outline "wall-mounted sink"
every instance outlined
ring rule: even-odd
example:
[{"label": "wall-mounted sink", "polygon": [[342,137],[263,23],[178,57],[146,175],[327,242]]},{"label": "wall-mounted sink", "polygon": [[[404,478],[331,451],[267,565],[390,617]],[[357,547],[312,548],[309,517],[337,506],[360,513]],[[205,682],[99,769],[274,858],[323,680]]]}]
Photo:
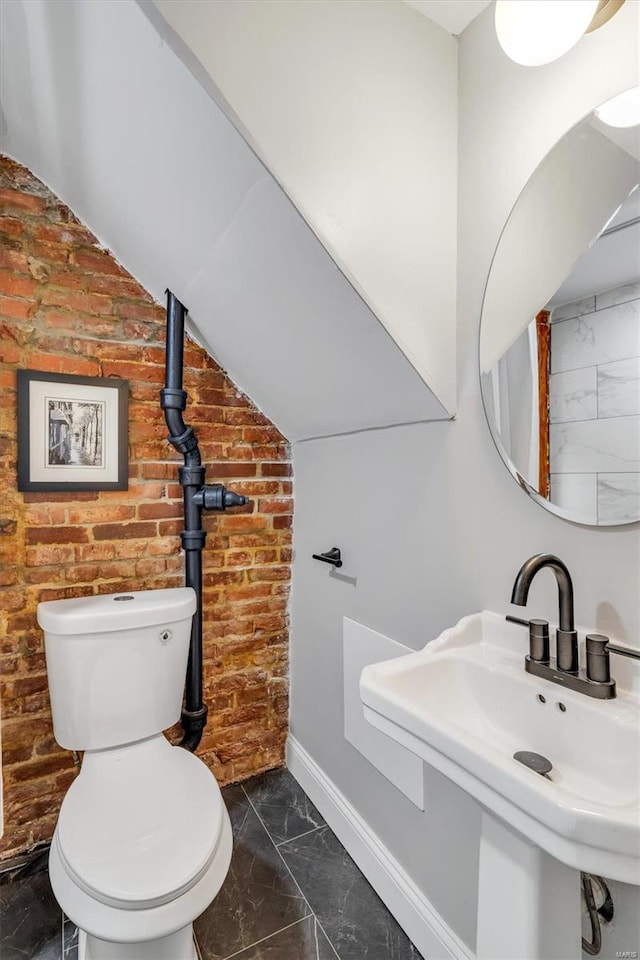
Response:
[{"label": "wall-mounted sink", "polygon": [[[486,809],[529,841],[570,867],[629,883],[640,884],[640,699],[637,694],[619,687],[617,700],[598,701],[526,673],[523,665],[527,631],[494,614],[485,612],[467,617],[418,652],[363,669],[361,695],[367,720],[432,765],[473,796]],[[516,751],[532,751],[549,759],[553,768],[546,779],[513,758]]]}]

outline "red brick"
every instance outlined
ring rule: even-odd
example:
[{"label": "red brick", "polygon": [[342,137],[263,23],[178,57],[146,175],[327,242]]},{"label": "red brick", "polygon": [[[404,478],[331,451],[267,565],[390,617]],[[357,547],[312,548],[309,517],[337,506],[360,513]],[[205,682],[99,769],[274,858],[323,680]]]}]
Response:
[{"label": "red brick", "polygon": [[157,365],[138,363],[140,362],[104,361],[102,365],[103,376],[116,376],[123,379],[143,381],[156,383],[160,385],[164,383],[164,370]]},{"label": "red brick", "polygon": [[115,313],[119,316],[131,320],[141,320],[143,321],[161,323],[165,321],[165,311],[161,305],[126,301],[117,303],[115,309]]},{"label": "red brick", "polygon": [[183,519],[177,519],[173,520],[161,520],[158,524],[158,532],[161,537],[174,536],[180,534],[184,527],[184,523]]},{"label": "red brick", "polygon": [[289,529],[292,525],[292,516],[274,516],[273,521],[273,525],[274,529],[278,530]]},{"label": "red brick", "polygon": [[76,583],[80,582],[85,583],[91,583],[99,577],[104,575],[103,569],[97,565],[87,564],[80,564],[73,566],[67,566],[65,573],[65,577],[68,582]]},{"label": "red brick", "polygon": [[105,524],[98,524],[93,529],[94,536],[96,540],[120,540],[124,538],[132,539],[154,537],[157,533],[157,524],[150,522],[132,522],[120,524],[111,523]]},{"label": "red brick", "polygon": [[75,549],[75,559],[80,562],[84,561],[95,560],[100,561],[113,559],[115,555],[115,545],[107,542],[102,542],[77,546]]},{"label": "red brick", "polygon": [[15,271],[26,273],[28,269],[28,260],[26,255],[17,251],[0,247],[0,269]]},{"label": "red brick", "polygon": [[269,522],[267,517],[257,514],[227,514],[219,518],[219,531],[228,533],[241,531],[244,532],[254,532],[268,529]]},{"label": "red brick", "polygon": [[53,264],[62,264],[67,262],[69,257],[69,249],[67,245],[37,241],[33,241],[31,245],[31,252],[40,260]]},{"label": "red brick", "polygon": [[119,504],[105,504],[101,502],[97,502],[90,505],[85,505],[81,507],[70,507],[68,511],[68,516],[69,522],[78,524],[85,523],[102,523],[112,521],[124,521],[133,519],[135,515],[135,507],[131,505]]},{"label": "red brick", "polygon": [[62,544],[79,543],[85,543],[88,539],[88,535],[87,531],[84,527],[76,526],[65,526],[58,527],[27,529],[25,533],[25,539],[28,544],[51,544],[58,543]]},{"label": "red brick", "polygon": [[46,208],[46,200],[42,197],[36,196],[16,190],[3,188],[0,191],[0,210],[13,210],[38,215],[44,212]]},{"label": "red brick", "polygon": [[112,301],[110,297],[102,296],[75,290],[70,290],[48,286],[41,299],[42,306],[58,306],[70,311],[76,311],[84,313],[107,315],[112,312]]},{"label": "red brick", "polygon": [[5,363],[16,364],[20,363],[21,353],[20,349],[16,344],[0,341],[0,362]]},{"label": "red brick", "polygon": [[262,476],[269,477],[287,477],[292,475],[292,467],[291,463],[281,462],[272,463],[266,462],[260,465],[260,472]]},{"label": "red brick", "polygon": [[129,298],[142,299],[146,301],[151,300],[150,296],[136,281],[129,277],[122,275],[100,275],[89,275],[86,279],[86,286],[89,291],[103,294],[114,297],[125,297]]},{"label": "red brick", "polygon": [[23,496],[25,503],[62,502],[92,501],[98,499],[98,493],[89,491],[76,491],[72,492],[67,492],[25,493]]},{"label": "red brick", "polygon": [[24,233],[24,224],[20,219],[9,216],[0,216],[0,236],[11,237],[17,237]]},{"label": "red brick", "polygon": [[98,376],[100,372],[100,364],[96,361],[66,356],[59,356],[51,354],[32,353],[29,359],[30,368],[38,371],[71,374],[85,376]]},{"label": "red brick", "polygon": [[29,300],[10,297],[3,295],[0,299],[0,314],[6,317],[10,317],[21,320],[26,320],[34,308],[33,303]]},{"label": "red brick", "polygon": [[0,271],[0,292],[5,295],[17,297],[33,297],[38,286],[37,282],[30,277],[21,276],[3,271]]},{"label": "red brick", "polygon": [[138,506],[138,515],[141,520],[152,519],[158,519],[172,517],[181,517],[183,512],[182,502],[157,502],[155,503],[143,503]]},{"label": "red brick", "polygon": [[73,265],[87,272],[96,273],[103,273],[125,277],[125,270],[105,251],[84,249],[82,250],[74,251],[71,256],[71,261]]},{"label": "red brick", "polygon": [[96,243],[95,237],[85,228],[76,224],[54,224],[46,223],[37,225],[32,229],[32,236],[38,240],[51,241],[63,244]]}]

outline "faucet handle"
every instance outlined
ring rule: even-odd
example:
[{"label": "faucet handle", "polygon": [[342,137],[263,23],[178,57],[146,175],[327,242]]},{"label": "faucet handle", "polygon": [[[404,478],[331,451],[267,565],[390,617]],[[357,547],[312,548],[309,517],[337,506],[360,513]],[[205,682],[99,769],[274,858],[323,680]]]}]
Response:
[{"label": "faucet handle", "polygon": [[509,615],[504,618],[509,621],[529,628],[529,658],[539,662],[548,663],[550,658],[549,645],[549,623],[545,620],[536,618],[528,620]]},{"label": "faucet handle", "polygon": [[540,662],[548,663],[550,659],[549,638],[549,625],[548,621],[541,619],[531,619],[529,622],[529,633],[530,655],[530,659]]},{"label": "faucet handle", "polygon": [[609,638],[603,635],[597,634],[591,634],[586,636],[585,640],[586,646],[586,671],[587,679],[594,682],[602,682],[607,683],[611,680],[610,669],[610,658],[607,646],[609,642]]}]

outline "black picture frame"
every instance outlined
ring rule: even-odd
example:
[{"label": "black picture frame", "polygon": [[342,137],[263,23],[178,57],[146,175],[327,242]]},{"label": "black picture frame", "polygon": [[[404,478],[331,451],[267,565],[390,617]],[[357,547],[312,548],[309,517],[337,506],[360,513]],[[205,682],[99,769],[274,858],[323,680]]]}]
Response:
[{"label": "black picture frame", "polygon": [[115,378],[86,377],[21,369],[17,375],[18,423],[18,490],[22,492],[72,492],[128,489],[128,410],[129,382]]}]

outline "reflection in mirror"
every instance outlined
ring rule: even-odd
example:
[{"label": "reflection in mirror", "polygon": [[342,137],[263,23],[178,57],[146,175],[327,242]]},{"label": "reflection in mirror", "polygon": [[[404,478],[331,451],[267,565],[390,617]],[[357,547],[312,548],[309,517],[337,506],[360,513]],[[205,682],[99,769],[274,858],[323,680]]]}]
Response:
[{"label": "reflection in mirror", "polygon": [[541,504],[562,517],[582,523],[604,525],[621,524],[640,519],[640,188],[640,129],[622,130],[606,126],[593,115],[569,132],[542,162],[522,193],[506,225],[497,248],[485,292],[480,335],[480,362],[483,399],[491,431],[501,456],[522,487]]}]

